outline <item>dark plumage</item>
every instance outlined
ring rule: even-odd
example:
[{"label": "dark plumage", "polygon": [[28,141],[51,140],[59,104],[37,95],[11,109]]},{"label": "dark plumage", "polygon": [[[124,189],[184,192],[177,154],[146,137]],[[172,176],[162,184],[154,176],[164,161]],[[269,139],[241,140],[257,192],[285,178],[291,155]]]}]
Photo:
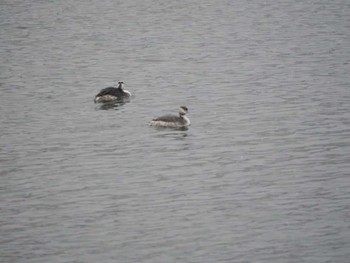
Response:
[{"label": "dark plumage", "polygon": [[119,88],[112,87],[108,87],[103,89],[96,95],[96,97],[100,97],[105,95],[109,95],[119,97],[123,96],[123,92],[124,93],[122,89],[118,87]]},{"label": "dark plumage", "polygon": [[119,99],[127,98],[131,96],[131,94],[130,92],[123,89],[123,82],[118,82],[118,83],[117,87],[108,87],[101,90],[95,97],[94,102],[97,103],[104,103],[113,102]]}]

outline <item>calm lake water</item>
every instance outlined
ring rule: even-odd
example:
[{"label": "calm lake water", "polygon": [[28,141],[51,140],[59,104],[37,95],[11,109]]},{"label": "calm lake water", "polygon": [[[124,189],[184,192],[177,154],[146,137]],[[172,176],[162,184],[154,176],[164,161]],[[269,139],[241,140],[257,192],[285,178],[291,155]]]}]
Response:
[{"label": "calm lake water", "polygon": [[[264,1],[255,0],[139,1],[92,0],[88,1],[1,0],[0,7],[1,63],[0,68],[0,121],[1,125],[0,144],[0,261],[21,263],[98,262],[145,263],[194,262],[349,262],[350,250],[350,0]],[[94,95],[102,88],[113,85],[116,81],[124,81],[126,89],[133,93],[131,101],[108,108],[93,104]],[[147,126],[151,118],[170,113],[176,114],[180,105],[187,105],[192,125],[186,130],[158,129]]]}]

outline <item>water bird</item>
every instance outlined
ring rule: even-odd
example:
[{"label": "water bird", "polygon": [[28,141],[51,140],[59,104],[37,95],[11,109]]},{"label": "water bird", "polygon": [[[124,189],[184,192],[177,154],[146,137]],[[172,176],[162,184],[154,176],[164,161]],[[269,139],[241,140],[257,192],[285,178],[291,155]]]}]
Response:
[{"label": "water bird", "polygon": [[150,126],[161,127],[168,127],[177,128],[186,127],[190,125],[190,121],[188,117],[186,115],[188,112],[188,108],[185,106],[181,106],[179,109],[179,116],[173,115],[166,115],[153,119],[149,124]]},{"label": "water bird", "polygon": [[114,86],[116,87],[108,87],[101,90],[95,97],[94,102],[97,103],[109,103],[126,98],[129,98],[131,95],[130,91],[124,90],[124,82],[119,82]]}]

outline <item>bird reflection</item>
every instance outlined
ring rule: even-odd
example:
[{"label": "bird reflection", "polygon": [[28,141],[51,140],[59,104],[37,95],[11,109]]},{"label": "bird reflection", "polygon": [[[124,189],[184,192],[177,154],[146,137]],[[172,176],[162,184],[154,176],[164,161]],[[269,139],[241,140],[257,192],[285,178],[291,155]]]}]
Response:
[{"label": "bird reflection", "polygon": [[162,129],[158,127],[157,130],[163,130],[163,131],[167,130],[166,132],[162,133],[158,133],[156,136],[156,137],[161,138],[173,138],[176,140],[184,140],[188,135],[188,133],[186,131],[189,129],[184,127],[180,128],[174,129],[171,131],[168,130],[170,129]]},{"label": "bird reflection", "polygon": [[115,110],[119,110],[119,106],[120,107],[127,103],[129,101],[118,101],[120,102],[107,103],[101,104],[97,106],[96,107],[97,110],[109,110],[113,109]]}]

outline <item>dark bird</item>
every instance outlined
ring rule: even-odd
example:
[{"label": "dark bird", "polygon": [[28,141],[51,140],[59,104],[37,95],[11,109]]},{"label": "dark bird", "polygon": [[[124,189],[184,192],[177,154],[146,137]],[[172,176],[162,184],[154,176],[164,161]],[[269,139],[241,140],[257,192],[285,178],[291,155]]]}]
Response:
[{"label": "dark bird", "polygon": [[108,87],[101,90],[95,97],[94,102],[97,103],[107,103],[114,102],[121,99],[125,98],[129,98],[131,95],[131,93],[123,88],[124,84],[124,82],[118,82],[115,87]]}]

